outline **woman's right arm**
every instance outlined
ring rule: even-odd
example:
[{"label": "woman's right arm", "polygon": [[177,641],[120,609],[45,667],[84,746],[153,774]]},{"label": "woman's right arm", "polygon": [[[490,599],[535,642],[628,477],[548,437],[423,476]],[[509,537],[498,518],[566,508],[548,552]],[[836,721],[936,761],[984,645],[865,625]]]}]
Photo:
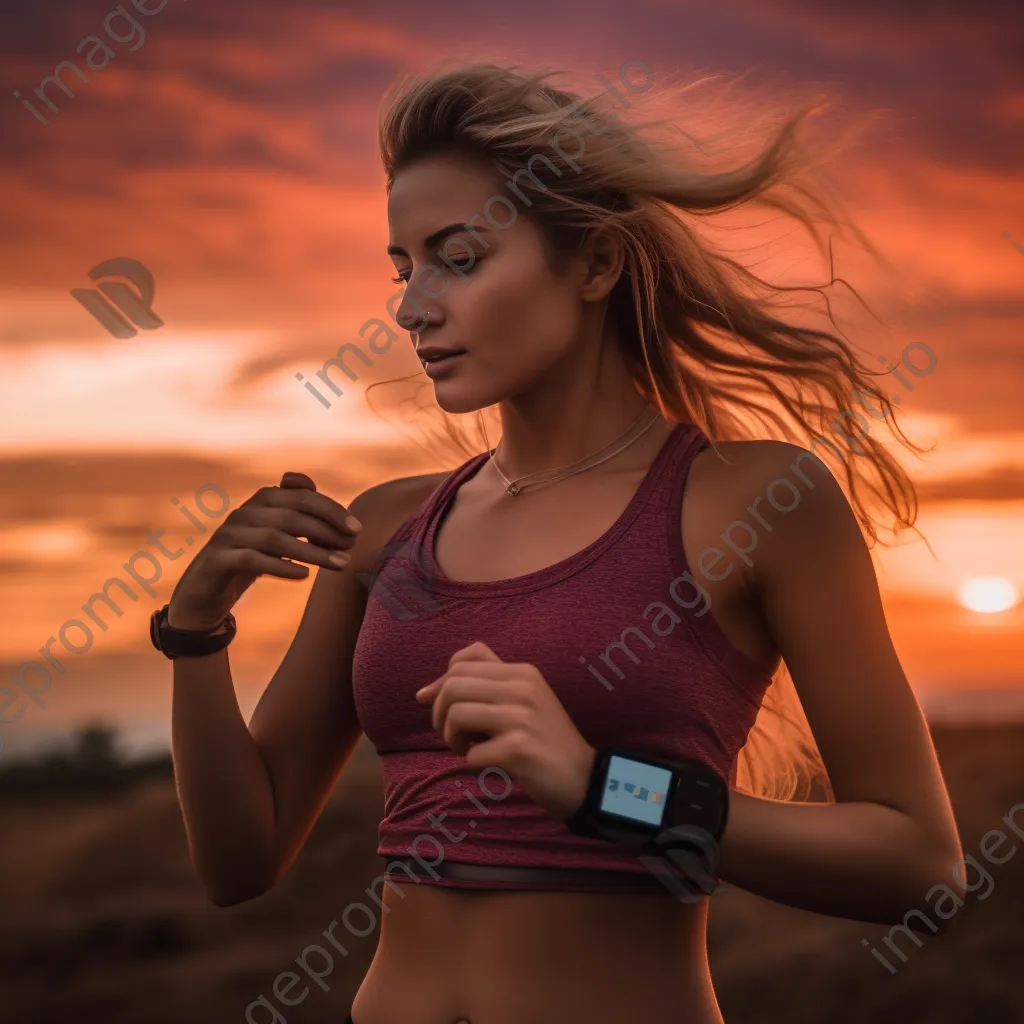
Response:
[{"label": "woman's right arm", "polygon": [[[316,491],[313,482],[301,474],[286,474],[281,488],[265,488],[242,506],[226,537],[212,538],[185,572],[170,602],[169,625],[185,629],[207,629],[221,620],[251,583],[262,574],[298,579],[309,576],[302,562],[320,565],[297,634],[246,726],[235,694],[227,649],[199,657],[176,658],[173,663],[172,746],[176,783],[192,859],[213,904],[228,907],[271,889],[297,855],[361,735],[351,689],[352,658],[365,607],[366,593],[355,574],[371,569],[372,558],[405,519],[423,488],[417,477],[379,485],[358,496],[347,509]],[[344,570],[330,566],[329,551],[346,549],[351,558]],[[349,513],[364,526],[354,538],[342,526]]]}]

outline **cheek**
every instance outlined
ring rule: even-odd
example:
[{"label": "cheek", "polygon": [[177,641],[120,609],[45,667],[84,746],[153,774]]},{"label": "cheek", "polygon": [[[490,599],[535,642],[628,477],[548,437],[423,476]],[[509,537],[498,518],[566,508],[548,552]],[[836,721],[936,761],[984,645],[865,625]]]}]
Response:
[{"label": "cheek", "polygon": [[[493,266],[494,276],[485,283],[481,281],[471,299],[472,331],[489,353],[521,355],[529,351],[547,352],[571,341],[578,312],[568,291],[543,268],[516,266],[507,269]],[[514,347],[507,345],[511,341],[516,342]]]}]

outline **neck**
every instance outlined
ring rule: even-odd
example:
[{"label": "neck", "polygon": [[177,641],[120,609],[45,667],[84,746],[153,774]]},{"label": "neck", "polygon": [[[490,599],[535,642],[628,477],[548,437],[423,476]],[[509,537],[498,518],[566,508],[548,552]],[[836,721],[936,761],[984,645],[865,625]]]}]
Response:
[{"label": "neck", "polygon": [[[502,471],[511,481],[530,474],[562,469],[598,453],[610,445],[609,453],[632,439],[658,414],[635,386],[615,333],[605,333],[598,344],[574,346],[571,354],[520,393],[499,403],[503,431],[496,455]],[[649,445],[661,444],[675,425],[666,419],[662,425],[655,424],[621,455],[608,460],[607,467],[624,465],[623,460],[643,461]],[[611,443],[626,431],[630,432],[616,444]]]},{"label": "neck", "polygon": [[[603,368],[608,372],[593,375],[581,374],[578,367],[558,380],[538,383],[530,391],[502,402],[499,406],[502,432],[496,453],[502,471],[510,480],[567,467],[607,448],[620,438],[619,446],[629,442],[658,415],[657,409],[649,404],[638,391],[622,365],[617,373],[610,365]],[[662,423],[651,426],[635,444],[623,451],[621,459],[642,459],[649,445],[659,446],[675,424],[662,417]],[[608,465],[620,465],[620,457],[612,457]]]}]

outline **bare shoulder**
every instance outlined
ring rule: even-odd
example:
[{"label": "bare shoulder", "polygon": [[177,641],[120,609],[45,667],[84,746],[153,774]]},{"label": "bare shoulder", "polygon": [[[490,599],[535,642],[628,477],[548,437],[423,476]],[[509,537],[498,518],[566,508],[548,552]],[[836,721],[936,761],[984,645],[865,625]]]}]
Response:
[{"label": "bare shoulder", "polygon": [[423,474],[398,478],[376,484],[361,492],[352,502],[353,507],[358,502],[365,510],[386,514],[390,511],[406,510],[406,516],[412,512],[417,504],[422,502],[446,479],[450,476],[452,471],[442,471],[437,473]]},{"label": "bare shoulder", "polygon": [[[735,551],[738,547],[745,566],[752,560],[764,571],[775,563],[784,566],[797,556],[832,557],[841,549],[859,548],[863,544],[860,528],[843,488],[825,463],[813,451],[793,443],[769,439],[719,442],[717,452],[710,446],[697,455],[692,466],[693,486],[699,501],[718,524],[717,531]],[[749,555],[757,547],[758,557]]]},{"label": "bare shoulder", "polygon": [[410,516],[414,515],[423,504],[448,477],[452,471],[434,473],[398,478],[373,485],[356,496],[348,505],[349,510],[363,525],[358,547],[363,558],[369,560]]},{"label": "bare shoulder", "polygon": [[842,490],[829,468],[813,451],[789,442],[770,439],[756,440],[720,441],[714,447],[708,446],[695,458],[691,471],[695,484],[703,490],[720,496],[719,500],[737,514],[746,512],[757,497],[784,515],[794,510],[798,504],[808,500],[813,504],[827,504],[838,495],[846,503]]}]

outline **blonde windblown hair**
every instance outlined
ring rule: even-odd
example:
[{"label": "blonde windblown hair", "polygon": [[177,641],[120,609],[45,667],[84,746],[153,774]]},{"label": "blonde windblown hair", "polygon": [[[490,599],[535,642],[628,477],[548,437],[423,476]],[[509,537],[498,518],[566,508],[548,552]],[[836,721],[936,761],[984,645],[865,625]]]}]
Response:
[{"label": "blonde windblown hair", "polygon": [[[850,231],[877,261],[883,259],[848,220],[840,218],[802,175],[819,165],[825,148],[815,154],[798,139],[798,128],[825,107],[817,102],[788,117],[754,157],[733,167],[700,169],[687,144],[705,153],[713,139],[684,133],[677,122],[692,86],[662,88],[660,98],[673,114],[641,122],[622,120],[605,94],[582,96],[547,83],[558,72],[476,62],[418,73],[397,84],[386,98],[378,138],[389,191],[397,173],[425,155],[448,152],[480,159],[504,179],[518,215],[531,216],[542,232],[555,271],[597,228],[613,231],[626,250],[624,269],[608,304],[636,388],[670,420],[695,423],[714,441],[773,436],[806,446],[823,436],[868,397],[877,402],[879,418],[905,446],[921,452],[896,425],[889,396],[870,379],[886,372],[865,367],[836,327],[826,288],[835,286],[831,235],[827,248],[830,280],[824,285],[796,287],[769,283],[701,237],[707,219],[756,203],[805,226],[823,257],[827,254],[818,226]],[[739,759],[736,786],[749,793],[790,800],[817,781],[829,793],[826,773],[792,681],[783,667],[776,675]],[[825,458],[833,463],[864,533],[872,544],[879,538],[870,505],[882,503],[894,521],[893,530],[913,528],[918,503],[911,480],[887,449],[863,429],[846,451],[828,443]],[[426,411],[465,458],[489,448],[486,409],[474,413],[478,435],[474,441],[434,404]],[[833,330],[796,323],[793,300],[799,292],[823,297]],[[571,129],[585,142],[585,154],[571,153],[576,170],[556,165],[551,140]],[[492,223],[505,227],[511,202],[506,196]],[[764,118],[750,117],[748,124],[759,129]]]}]

